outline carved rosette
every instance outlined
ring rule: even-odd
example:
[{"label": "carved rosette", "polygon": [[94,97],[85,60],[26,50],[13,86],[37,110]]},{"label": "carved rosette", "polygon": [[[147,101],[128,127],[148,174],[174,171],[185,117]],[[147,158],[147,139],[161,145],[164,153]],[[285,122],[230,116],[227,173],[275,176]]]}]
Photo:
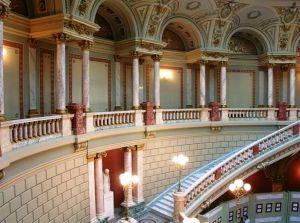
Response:
[{"label": "carved rosette", "polygon": [[161,60],[161,56],[159,55],[152,55],[151,57],[154,62],[158,62],[157,61],[159,62]]},{"label": "carved rosette", "polygon": [[55,33],[57,34],[53,34],[53,36],[57,43],[64,43],[70,38],[66,35],[68,34],[62,33]]}]

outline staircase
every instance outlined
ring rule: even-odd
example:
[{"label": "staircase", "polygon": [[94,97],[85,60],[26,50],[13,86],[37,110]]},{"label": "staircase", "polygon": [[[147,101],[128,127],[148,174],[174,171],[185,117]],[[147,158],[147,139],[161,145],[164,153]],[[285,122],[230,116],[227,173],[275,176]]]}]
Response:
[{"label": "staircase", "polygon": [[[196,170],[182,179],[182,187],[185,194],[185,213],[189,216],[195,216],[199,211],[199,206],[207,199],[215,199],[220,195],[216,194],[222,185],[225,185],[236,177],[242,174],[247,169],[252,168],[265,161],[275,162],[278,158],[282,158],[297,152],[300,150],[300,141],[299,132],[300,122],[298,121],[277,131],[244,147],[238,148],[214,161]],[[147,209],[151,212],[168,219],[173,219],[174,202],[173,201],[173,194],[177,188],[177,183],[169,188],[147,205]]]}]

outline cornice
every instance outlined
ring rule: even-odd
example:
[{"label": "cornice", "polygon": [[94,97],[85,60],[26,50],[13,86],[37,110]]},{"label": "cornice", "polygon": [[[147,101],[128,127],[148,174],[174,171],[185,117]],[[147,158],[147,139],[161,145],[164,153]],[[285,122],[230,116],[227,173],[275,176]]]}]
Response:
[{"label": "cornice", "polygon": [[30,35],[30,20],[27,18],[17,15],[13,13],[10,13],[8,17],[4,20],[4,32],[20,36],[25,37],[29,37]]}]

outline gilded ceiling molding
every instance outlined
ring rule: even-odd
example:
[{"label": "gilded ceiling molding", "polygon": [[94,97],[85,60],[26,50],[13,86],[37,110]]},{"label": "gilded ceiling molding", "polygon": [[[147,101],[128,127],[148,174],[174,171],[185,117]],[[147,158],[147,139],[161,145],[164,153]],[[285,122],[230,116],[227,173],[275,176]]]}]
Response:
[{"label": "gilded ceiling molding", "polygon": [[273,64],[295,64],[297,59],[296,56],[297,55],[269,55],[268,58],[268,63]]},{"label": "gilded ceiling molding", "polygon": [[81,0],[81,1],[78,7],[79,13],[81,16],[85,16],[87,12],[87,10],[90,6],[93,1],[94,0]]},{"label": "gilded ceiling molding", "polygon": [[64,31],[68,33],[68,34],[78,38],[83,39],[90,41],[93,41],[93,36],[96,31],[98,31],[99,27],[91,26],[88,25],[82,22],[77,21],[73,20],[66,20],[65,18],[64,23]]},{"label": "gilded ceiling molding", "polygon": [[224,61],[224,62],[228,61],[228,54],[224,52],[218,52],[208,51],[204,51],[206,52],[202,52],[201,59],[201,60],[208,61]]}]

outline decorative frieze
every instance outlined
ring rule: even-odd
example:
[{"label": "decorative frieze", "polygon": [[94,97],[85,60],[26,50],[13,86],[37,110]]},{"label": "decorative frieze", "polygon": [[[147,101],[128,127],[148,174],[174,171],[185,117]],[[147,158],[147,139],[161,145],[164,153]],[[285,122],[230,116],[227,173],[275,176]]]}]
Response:
[{"label": "decorative frieze", "polygon": [[79,13],[82,17],[83,16],[86,14],[87,10],[92,2],[94,1],[91,0],[81,0],[81,1],[78,7]]},{"label": "decorative frieze", "polygon": [[86,140],[85,142],[75,143],[73,144],[74,148],[74,152],[78,152],[82,151],[87,150],[88,146],[88,142]]}]

